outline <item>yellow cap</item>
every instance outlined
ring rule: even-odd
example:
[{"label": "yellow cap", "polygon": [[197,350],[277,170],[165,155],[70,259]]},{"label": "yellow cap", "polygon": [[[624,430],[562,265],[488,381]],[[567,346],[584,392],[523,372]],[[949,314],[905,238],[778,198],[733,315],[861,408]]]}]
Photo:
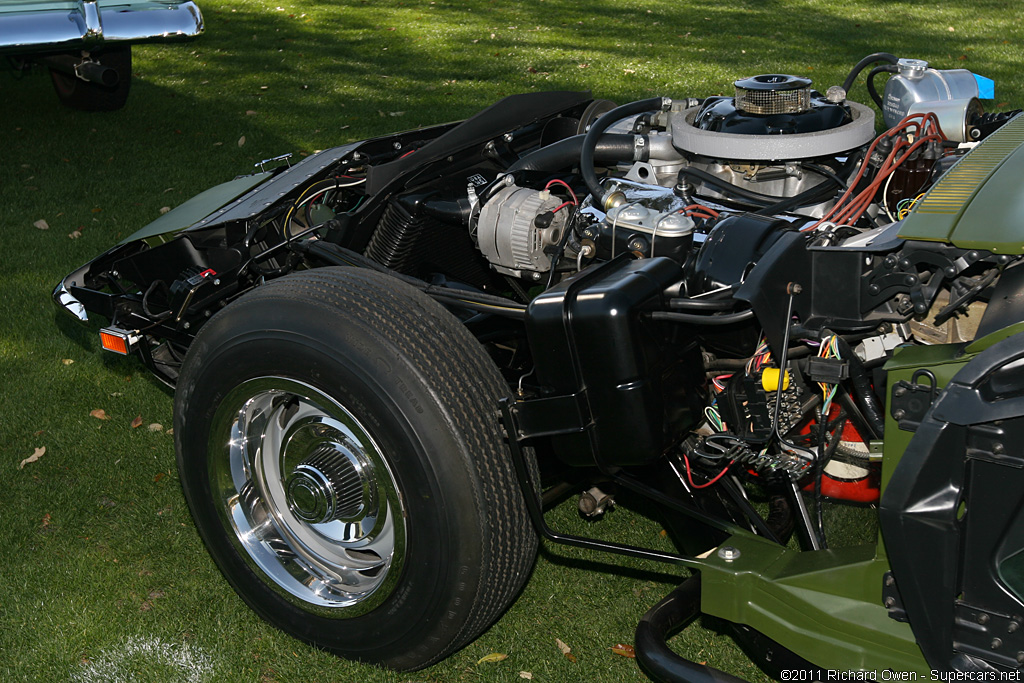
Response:
[{"label": "yellow cap", "polygon": [[[768,392],[776,391],[778,389],[779,381],[780,369],[774,368],[765,368],[762,373],[761,381],[763,389]],[[784,391],[789,388],[789,377],[788,373],[784,373],[782,382]]]}]

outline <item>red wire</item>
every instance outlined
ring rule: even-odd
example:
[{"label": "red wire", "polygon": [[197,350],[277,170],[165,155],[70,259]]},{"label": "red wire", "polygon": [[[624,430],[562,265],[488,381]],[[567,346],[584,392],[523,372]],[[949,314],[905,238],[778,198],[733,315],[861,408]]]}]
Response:
[{"label": "red wire", "polygon": [[553,208],[552,213],[556,213],[563,208],[567,206],[571,206],[575,205],[574,202],[570,201],[565,201],[554,209]]},{"label": "red wire", "polygon": [[564,187],[569,193],[572,198],[572,204],[577,205],[579,203],[577,198],[571,187],[563,181],[558,179],[550,180],[546,185],[545,190],[549,190],[551,186],[556,184]]},{"label": "red wire", "polygon": [[686,455],[683,454],[684,463],[686,467],[687,477],[690,483],[693,488],[700,489],[708,487],[715,483],[725,475],[729,468],[734,463],[731,460],[728,465],[717,475],[714,478],[703,484],[698,485],[693,480],[689,461]]},{"label": "red wire", "polygon": [[719,213],[709,207],[698,204],[691,204],[678,211],[686,215],[698,215],[698,217],[711,219],[719,217]]},{"label": "red wire", "polygon": [[[945,139],[937,118],[932,112],[927,114],[911,114],[874,140],[868,150],[854,179],[850,182],[847,190],[828,213],[816,222],[801,231],[813,230],[824,222],[829,221],[839,224],[854,223],[860,218],[870,205],[876,193],[888,176],[909,157],[911,153],[929,141],[941,141]],[[912,127],[917,138],[912,144],[901,138],[897,140],[872,182],[863,190],[850,200],[851,195],[868,167],[867,163],[878,144],[883,138],[892,137],[901,132],[906,131]],[[908,148],[906,152],[897,158],[897,154],[904,148]]]}]

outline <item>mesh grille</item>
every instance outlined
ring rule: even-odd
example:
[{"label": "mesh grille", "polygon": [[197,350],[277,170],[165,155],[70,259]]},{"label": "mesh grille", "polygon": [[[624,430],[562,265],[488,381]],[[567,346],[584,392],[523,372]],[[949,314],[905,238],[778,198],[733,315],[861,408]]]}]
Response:
[{"label": "mesh grille", "polygon": [[756,90],[737,87],[735,95],[735,105],[738,109],[748,113],[765,115],[801,113],[810,109],[810,89],[774,90]]}]

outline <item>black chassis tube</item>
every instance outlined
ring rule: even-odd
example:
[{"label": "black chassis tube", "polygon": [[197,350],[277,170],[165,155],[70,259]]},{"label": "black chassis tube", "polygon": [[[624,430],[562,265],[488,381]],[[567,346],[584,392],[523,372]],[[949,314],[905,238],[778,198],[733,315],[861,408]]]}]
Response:
[{"label": "black chassis tube", "polygon": [[636,629],[634,641],[637,662],[646,675],[658,683],[740,683],[744,680],[708,666],[686,659],[672,651],[666,643],[669,638],[700,616],[700,573],[695,573],[647,612],[641,619]]}]

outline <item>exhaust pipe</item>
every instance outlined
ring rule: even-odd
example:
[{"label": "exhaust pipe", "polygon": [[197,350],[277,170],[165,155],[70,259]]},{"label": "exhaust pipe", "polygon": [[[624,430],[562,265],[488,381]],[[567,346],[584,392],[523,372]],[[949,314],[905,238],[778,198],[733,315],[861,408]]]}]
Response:
[{"label": "exhaust pipe", "polygon": [[36,62],[47,67],[76,77],[82,80],[111,88],[115,87],[119,83],[120,77],[116,70],[93,60],[69,54],[59,54],[36,58]]}]

